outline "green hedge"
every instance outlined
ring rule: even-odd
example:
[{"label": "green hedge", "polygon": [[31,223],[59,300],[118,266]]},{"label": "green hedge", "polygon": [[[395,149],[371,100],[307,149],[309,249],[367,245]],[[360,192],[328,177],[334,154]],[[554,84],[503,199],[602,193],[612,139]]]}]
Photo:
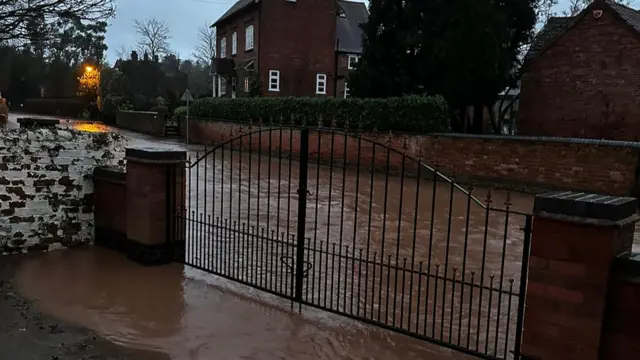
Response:
[{"label": "green hedge", "polygon": [[25,104],[25,111],[33,114],[44,115],[50,115],[70,117],[75,117],[82,116],[84,110],[88,109],[89,105],[88,101],[79,97],[77,98],[36,98],[26,99]]},{"label": "green hedge", "polygon": [[291,124],[299,125],[304,122],[311,126],[323,125],[328,126],[334,122],[337,127],[344,127],[347,120],[349,129],[356,130],[360,122],[362,130],[370,130],[421,133],[446,132],[450,130],[448,109],[445,100],[441,97],[406,96],[397,98],[379,99],[352,99],[276,98],[244,98],[240,99],[212,98],[196,100],[190,108],[190,116],[206,119],[218,120],[247,121],[290,125]]}]

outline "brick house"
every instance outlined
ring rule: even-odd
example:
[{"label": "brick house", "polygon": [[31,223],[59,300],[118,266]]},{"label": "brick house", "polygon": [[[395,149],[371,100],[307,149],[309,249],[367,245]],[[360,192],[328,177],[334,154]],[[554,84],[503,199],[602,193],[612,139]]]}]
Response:
[{"label": "brick house", "polygon": [[338,0],[239,0],[213,24],[217,33],[217,58],[213,60],[212,73],[215,77],[218,97],[242,97],[252,94],[251,84],[258,78],[260,96],[310,96],[319,97],[346,96],[349,90],[344,78],[356,62],[362,52],[360,24],[368,20],[368,12],[364,3]]},{"label": "brick house", "polygon": [[518,133],[522,135],[570,137],[627,140],[640,140],[640,12],[609,0],[596,0],[576,16],[551,18],[533,42],[524,61],[518,117]]}]

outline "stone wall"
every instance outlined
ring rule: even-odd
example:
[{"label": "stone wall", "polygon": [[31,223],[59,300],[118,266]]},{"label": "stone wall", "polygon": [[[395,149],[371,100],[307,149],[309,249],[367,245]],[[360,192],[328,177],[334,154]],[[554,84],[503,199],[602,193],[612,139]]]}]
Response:
[{"label": "stone wall", "polygon": [[[423,163],[436,167],[445,174],[455,175],[458,182],[474,182],[486,185],[523,191],[538,192],[548,189],[574,190],[619,195],[636,195],[636,174],[640,153],[640,143],[576,139],[455,135],[455,134],[436,135],[374,134],[363,134],[364,138],[380,144],[386,144],[417,159],[421,158]],[[260,129],[255,126],[250,129],[248,125],[234,122],[195,120],[191,119],[189,135],[191,142],[212,145]],[[318,155],[327,160],[333,155],[334,160],[356,164],[358,159],[358,140],[353,137],[347,137],[347,147],[343,136],[334,136],[332,152],[331,136],[323,132],[318,143],[318,131],[312,130],[310,134],[310,158]],[[282,147],[286,154],[291,144],[294,153],[300,150],[299,132],[286,130],[283,134]],[[360,163],[367,167],[373,155],[371,142],[363,141],[360,146]],[[386,149],[376,145],[375,166],[384,169],[386,165]],[[389,158],[391,170],[398,170],[402,165],[402,156],[393,152]],[[279,132],[273,131],[271,144],[273,150],[280,145]],[[267,133],[263,132],[261,138],[262,149],[266,151],[269,143]],[[251,138],[251,147],[256,150],[260,142],[257,134]],[[246,149],[249,145],[249,137],[245,137],[241,144]],[[411,161],[407,161],[405,166],[411,166]],[[233,145],[238,148],[239,141]],[[294,139],[289,139],[291,133]]]},{"label": "stone wall", "polygon": [[118,111],[117,116],[117,126],[121,128],[135,131],[156,136],[164,136],[165,132],[166,120],[163,114],[160,114],[156,112],[136,111]]},{"label": "stone wall", "polygon": [[91,177],[94,167],[102,165],[124,165],[124,139],[119,135],[108,133],[93,133],[62,129],[43,129],[30,130],[0,130],[0,252],[5,253],[39,250],[49,250],[92,241],[93,235],[93,186]]}]

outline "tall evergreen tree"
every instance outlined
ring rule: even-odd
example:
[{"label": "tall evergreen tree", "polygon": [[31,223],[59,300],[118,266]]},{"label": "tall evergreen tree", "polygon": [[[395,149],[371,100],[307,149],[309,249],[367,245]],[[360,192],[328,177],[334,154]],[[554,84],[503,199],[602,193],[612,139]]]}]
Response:
[{"label": "tall evergreen tree", "polygon": [[[408,94],[442,94],[453,110],[452,119],[465,119],[461,115],[470,106],[476,107],[481,116],[483,106],[494,103],[499,93],[514,79],[519,63],[518,58],[522,46],[530,41],[536,21],[535,6],[539,0],[405,0],[372,0],[370,4],[371,17],[363,29],[363,54],[361,62],[349,79],[351,94],[362,97],[384,97]],[[459,131],[466,127],[463,122],[453,122],[454,128]],[[480,131],[483,123],[477,122],[473,131]]]}]

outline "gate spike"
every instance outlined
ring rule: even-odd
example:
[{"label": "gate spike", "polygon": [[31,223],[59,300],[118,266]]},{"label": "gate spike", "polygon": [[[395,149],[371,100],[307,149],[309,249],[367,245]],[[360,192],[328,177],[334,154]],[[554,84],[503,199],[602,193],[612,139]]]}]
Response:
[{"label": "gate spike", "polygon": [[485,198],[485,203],[487,207],[490,207],[493,201],[492,200],[492,194],[490,188],[487,193],[486,200]]},{"label": "gate spike", "polygon": [[264,126],[263,121],[263,120],[262,116],[259,116],[258,119],[258,125],[261,129]]},{"label": "gate spike", "polygon": [[403,139],[403,152],[405,155],[408,149],[409,149],[408,136],[405,135]]},{"label": "gate spike", "polygon": [[346,134],[349,130],[349,122],[348,118],[346,120],[345,118],[344,124],[344,128]]},{"label": "gate spike", "polygon": [[319,116],[318,117],[318,128],[322,128],[324,126],[323,121],[323,119],[321,115]]},{"label": "gate spike", "polygon": [[511,206],[512,205],[511,196],[510,192],[507,192],[505,203],[506,208],[508,211]]},{"label": "gate spike", "polygon": [[387,146],[391,146],[392,138],[392,134],[391,130],[390,130],[387,136],[386,140],[386,144]]},{"label": "gate spike", "polygon": [[333,117],[331,124],[331,128],[334,129],[338,128],[337,127],[337,121],[335,117]]}]

